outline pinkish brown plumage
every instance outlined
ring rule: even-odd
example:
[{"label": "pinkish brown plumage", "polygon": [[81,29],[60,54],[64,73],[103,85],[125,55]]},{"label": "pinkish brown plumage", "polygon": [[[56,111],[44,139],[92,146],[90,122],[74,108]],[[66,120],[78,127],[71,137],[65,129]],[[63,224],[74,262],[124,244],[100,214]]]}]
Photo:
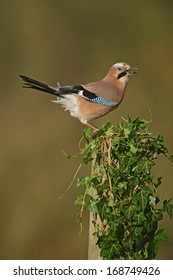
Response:
[{"label": "pinkish brown plumage", "polygon": [[125,63],[121,62],[115,64],[111,66],[107,74],[102,80],[84,85],[64,86],[52,87],[30,78],[22,75],[21,76],[24,82],[24,87],[34,89],[52,94],[56,96],[57,100],[52,101],[63,106],[66,110],[70,111],[71,116],[78,118],[82,124],[84,124],[92,128],[95,133],[98,129],[89,122],[96,118],[103,116],[118,107],[121,102],[122,102],[126,88],[129,78],[132,74],[136,73],[137,68],[131,66]]}]

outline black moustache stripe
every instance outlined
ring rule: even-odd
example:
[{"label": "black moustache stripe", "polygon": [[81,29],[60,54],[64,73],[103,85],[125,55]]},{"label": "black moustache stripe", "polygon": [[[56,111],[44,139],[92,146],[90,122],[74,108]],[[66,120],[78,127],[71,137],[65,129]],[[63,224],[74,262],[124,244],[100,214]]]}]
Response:
[{"label": "black moustache stripe", "polygon": [[119,79],[126,75],[128,73],[125,71],[121,73],[120,73],[117,78],[118,79]]}]

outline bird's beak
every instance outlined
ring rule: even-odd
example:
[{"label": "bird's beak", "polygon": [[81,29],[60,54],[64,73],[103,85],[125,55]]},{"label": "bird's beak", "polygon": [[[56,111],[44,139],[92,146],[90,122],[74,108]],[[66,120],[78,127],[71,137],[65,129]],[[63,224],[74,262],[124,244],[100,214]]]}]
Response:
[{"label": "bird's beak", "polygon": [[136,74],[138,69],[137,67],[131,66],[127,71],[129,75]]}]

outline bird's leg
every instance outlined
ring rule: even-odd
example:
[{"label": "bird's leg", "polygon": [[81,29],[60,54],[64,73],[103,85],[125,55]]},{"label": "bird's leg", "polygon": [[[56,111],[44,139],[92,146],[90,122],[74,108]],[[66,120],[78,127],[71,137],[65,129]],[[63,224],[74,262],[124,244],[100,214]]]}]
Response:
[{"label": "bird's leg", "polygon": [[96,132],[100,130],[98,128],[94,126],[89,123],[86,123],[86,126],[90,127],[93,131],[93,132],[97,133]]},{"label": "bird's leg", "polygon": [[95,137],[96,133],[100,130],[98,128],[87,122],[83,122],[81,123],[87,126],[92,129],[92,136]]}]

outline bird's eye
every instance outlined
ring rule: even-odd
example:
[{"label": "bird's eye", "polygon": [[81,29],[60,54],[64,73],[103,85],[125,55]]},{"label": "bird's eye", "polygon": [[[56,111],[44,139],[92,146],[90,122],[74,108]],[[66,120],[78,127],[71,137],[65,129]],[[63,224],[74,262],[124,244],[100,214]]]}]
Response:
[{"label": "bird's eye", "polygon": [[119,72],[120,71],[122,70],[122,67],[119,67],[117,68]]}]

